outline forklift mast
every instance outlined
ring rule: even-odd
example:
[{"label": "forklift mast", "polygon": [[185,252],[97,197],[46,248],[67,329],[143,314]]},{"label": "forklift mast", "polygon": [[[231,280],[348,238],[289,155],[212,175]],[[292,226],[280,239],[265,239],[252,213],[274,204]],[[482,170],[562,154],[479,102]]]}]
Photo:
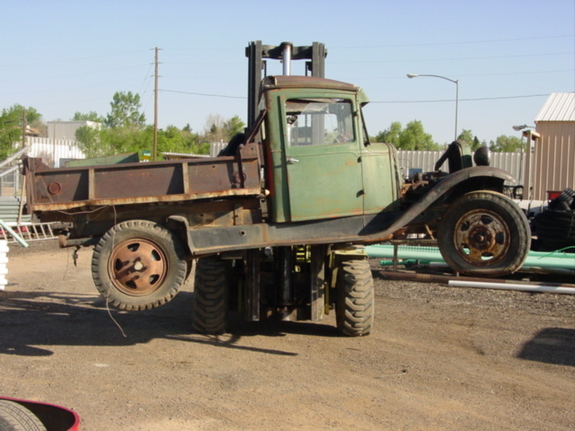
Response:
[{"label": "forklift mast", "polygon": [[310,46],[302,46],[296,47],[290,42],[282,42],[279,46],[267,45],[263,45],[261,41],[250,42],[246,50],[246,57],[248,57],[248,106],[247,129],[250,130],[258,115],[258,106],[260,86],[260,82],[267,74],[266,63],[266,59],[283,60],[283,75],[291,75],[291,60],[300,60],[300,59],[311,60],[305,62],[305,77],[311,72],[311,76],[325,78],[325,58],[327,55],[327,51],[323,43],[315,42]]}]

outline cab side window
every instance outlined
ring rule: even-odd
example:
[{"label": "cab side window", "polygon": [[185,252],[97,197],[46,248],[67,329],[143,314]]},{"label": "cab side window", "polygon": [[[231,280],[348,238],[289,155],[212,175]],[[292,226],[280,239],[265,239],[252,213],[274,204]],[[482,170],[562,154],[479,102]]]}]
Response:
[{"label": "cab side window", "polygon": [[347,143],[355,141],[355,134],[353,124],[353,113],[351,101],[343,99],[291,99],[286,102],[286,122],[289,146],[324,145],[330,145]]}]

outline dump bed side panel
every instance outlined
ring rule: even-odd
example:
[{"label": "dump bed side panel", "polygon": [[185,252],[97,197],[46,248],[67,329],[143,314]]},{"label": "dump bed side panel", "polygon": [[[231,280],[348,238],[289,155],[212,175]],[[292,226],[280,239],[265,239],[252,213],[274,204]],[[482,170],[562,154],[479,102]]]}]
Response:
[{"label": "dump bed side panel", "polygon": [[132,163],[96,166],[51,169],[42,164],[39,159],[29,158],[25,160],[25,171],[27,182],[27,200],[28,212],[49,211],[58,211],[84,207],[104,205],[124,205],[134,203],[172,202],[232,196],[259,195],[261,191],[260,168],[255,151],[247,147],[242,153],[242,158],[232,157],[189,159],[148,163]]}]

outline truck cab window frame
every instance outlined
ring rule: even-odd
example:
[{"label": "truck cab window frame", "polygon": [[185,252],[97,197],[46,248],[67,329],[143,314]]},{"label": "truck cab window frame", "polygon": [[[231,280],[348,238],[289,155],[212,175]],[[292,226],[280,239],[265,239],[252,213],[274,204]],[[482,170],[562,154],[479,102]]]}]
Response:
[{"label": "truck cab window frame", "polygon": [[286,99],[285,107],[288,136],[288,143],[289,147],[308,146],[318,146],[344,144],[355,142],[356,136],[354,124],[353,105],[351,100],[345,99],[317,98]]}]

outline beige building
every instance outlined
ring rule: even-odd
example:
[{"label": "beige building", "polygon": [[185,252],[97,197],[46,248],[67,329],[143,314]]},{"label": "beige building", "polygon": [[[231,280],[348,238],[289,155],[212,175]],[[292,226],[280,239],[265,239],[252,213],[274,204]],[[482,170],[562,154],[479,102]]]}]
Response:
[{"label": "beige building", "polygon": [[535,119],[536,131],[528,130],[523,133],[531,145],[531,151],[526,152],[525,182],[524,183],[526,190],[532,189],[531,198],[537,200],[545,200],[549,198],[549,192],[556,191],[560,192],[566,188],[575,189],[575,93],[552,93],[548,98]]}]

